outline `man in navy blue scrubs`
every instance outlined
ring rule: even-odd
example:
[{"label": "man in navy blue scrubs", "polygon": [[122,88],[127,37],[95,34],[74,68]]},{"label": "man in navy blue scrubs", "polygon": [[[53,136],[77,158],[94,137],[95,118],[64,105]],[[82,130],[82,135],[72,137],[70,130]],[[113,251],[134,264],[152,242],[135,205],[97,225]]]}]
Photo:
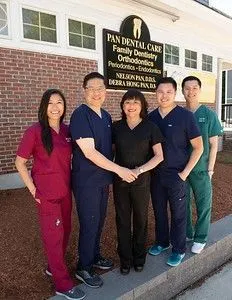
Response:
[{"label": "man in navy blue scrubs", "polygon": [[[172,245],[172,252],[168,259],[167,264],[171,266],[176,266],[180,264],[185,255],[186,245],[186,220],[187,216],[186,211],[186,179],[193,168],[199,159],[203,151],[202,139],[196,122],[192,113],[174,103],[175,99],[177,85],[174,79],[170,77],[166,77],[157,82],[156,87],[156,95],[159,107],[150,113],[149,117],[159,128],[164,136],[165,140],[162,144],[164,156],[164,161],[157,167],[152,176],[151,189],[152,202],[154,210],[156,225],[156,243],[149,250],[149,254],[156,255],[169,248],[170,244]],[[167,205],[169,201],[171,216],[171,227],[169,233],[169,227]],[[190,156],[189,152],[190,144],[193,150]]]},{"label": "man in navy blue scrubs", "polygon": [[111,118],[109,114],[101,108],[106,96],[106,90],[103,76],[95,71],[85,76],[83,83],[85,103],[81,105],[73,112],[70,122],[70,131],[75,145],[73,150],[72,171],[72,185],[76,203],[80,226],[79,239],[79,259],[75,276],[89,286],[94,288],[102,286],[103,282],[101,278],[94,272],[93,267],[104,269],[110,269],[113,265],[112,261],[101,256],[100,251],[100,240],[106,214],[108,195],[108,188],[112,181],[112,172],[116,173],[124,180],[128,182],[134,181],[137,177],[131,170],[119,166],[112,162]]}]

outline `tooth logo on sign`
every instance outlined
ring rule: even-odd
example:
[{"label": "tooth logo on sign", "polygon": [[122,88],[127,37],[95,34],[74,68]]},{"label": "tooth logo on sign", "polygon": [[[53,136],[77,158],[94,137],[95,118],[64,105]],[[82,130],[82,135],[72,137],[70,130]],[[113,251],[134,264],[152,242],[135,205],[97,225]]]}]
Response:
[{"label": "tooth logo on sign", "polygon": [[140,39],[141,34],[141,30],[142,20],[138,18],[134,18],[133,21],[133,34],[135,39]]}]

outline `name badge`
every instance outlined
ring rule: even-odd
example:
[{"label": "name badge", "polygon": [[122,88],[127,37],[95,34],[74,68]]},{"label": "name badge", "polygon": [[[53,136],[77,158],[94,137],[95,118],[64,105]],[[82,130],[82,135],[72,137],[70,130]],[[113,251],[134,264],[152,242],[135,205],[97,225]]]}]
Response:
[{"label": "name badge", "polygon": [[205,123],[205,118],[203,117],[201,117],[198,119],[199,123]]}]

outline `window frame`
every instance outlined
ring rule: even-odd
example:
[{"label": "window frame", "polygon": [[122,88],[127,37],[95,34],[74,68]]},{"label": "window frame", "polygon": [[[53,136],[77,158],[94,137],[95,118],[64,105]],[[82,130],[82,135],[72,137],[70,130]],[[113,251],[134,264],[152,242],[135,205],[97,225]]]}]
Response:
[{"label": "window frame", "polygon": [[[97,24],[92,20],[87,19],[83,20],[83,19],[68,15],[66,15],[66,42],[67,48],[78,51],[87,51],[93,53],[93,52],[97,52],[98,47],[98,43]],[[95,49],[86,48],[84,47],[74,46],[69,44],[69,20],[75,21],[92,25],[95,27]],[[82,34],[81,36],[83,36]]]},{"label": "window frame", "polygon": [[[44,9],[36,8],[38,7],[33,7],[21,4],[23,5],[20,6],[21,12],[21,16],[20,14],[21,22],[21,33],[22,41],[31,43],[42,44],[51,46],[60,47],[60,32],[59,27],[58,25],[60,21],[59,19],[59,15],[57,12]],[[34,39],[31,39],[24,37],[24,32],[23,13],[23,9],[25,9],[35,11],[39,13],[49,14],[50,15],[55,16],[56,20],[56,29],[55,27],[56,33],[56,42],[52,42]]]},{"label": "window frame", "polygon": [[[172,44],[165,43],[164,46],[164,60],[165,64],[167,64],[175,66],[180,66],[180,47]],[[169,46],[171,46],[171,51],[170,55],[169,53],[167,54],[171,56],[171,61],[173,56],[175,57],[178,57],[178,64],[177,64],[166,62],[166,45]],[[173,54],[172,52],[172,48],[174,47],[178,48],[178,56]]]},{"label": "window frame", "polygon": [[7,22],[8,30],[8,34],[6,35],[0,33],[0,38],[3,39],[11,39],[11,24],[10,19],[11,21],[10,8],[9,1],[3,0],[0,1],[1,4],[5,4],[6,5],[7,13]]},{"label": "window frame", "polygon": [[[198,52],[196,51],[184,48],[185,52],[184,50],[184,65],[187,69],[188,68],[196,70],[198,69]],[[192,59],[191,56],[191,52],[197,53],[196,54],[196,59]],[[190,58],[186,58],[186,51],[190,51]],[[196,68],[191,66],[191,62],[196,62]],[[188,59],[190,63],[190,66],[186,66],[186,59]]]},{"label": "window frame", "polygon": [[[203,53],[202,54],[202,71],[208,72],[212,73],[213,71],[213,56]],[[203,56],[206,56],[206,58],[209,57],[211,58],[211,63],[206,62],[208,61],[203,61]],[[203,69],[203,64],[207,65],[205,66],[208,67],[206,66],[211,66],[211,69],[209,70]]]}]

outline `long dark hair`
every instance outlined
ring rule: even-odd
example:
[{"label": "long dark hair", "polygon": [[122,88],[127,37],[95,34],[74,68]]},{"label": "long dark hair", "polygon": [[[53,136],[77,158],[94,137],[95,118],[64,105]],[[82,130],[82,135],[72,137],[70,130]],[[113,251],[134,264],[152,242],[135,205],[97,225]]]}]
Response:
[{"label": "long dark hair", "polygon": [[50,128],[47,114],[47,110],[50,98],[53,94],[57,94],[63,99],[64,105],[64,112],[60,119],[61,124],[63,120],[66,112],[66,102],[65,98],[63,94],[60,90],[56,89],[47,89],[42,96],[38,113],[38,119],[42,129],[41,133],[41,137],[43,145],[49,156],[52,152],[53,148],[53,144],[51,132],[51,128]]},{"label": "long dark hair", "polygon": [[144,119],[147,117],[148,111],[148,104],[143,93],[136,89],[129,89],[123,96],[120,105],[122,112],[121,111],[122,119],[126,119],[126,115],[123,109],[123,105],[126,100],[135,99],[140,101],[141,103],[141,107],[140,118]]}]

